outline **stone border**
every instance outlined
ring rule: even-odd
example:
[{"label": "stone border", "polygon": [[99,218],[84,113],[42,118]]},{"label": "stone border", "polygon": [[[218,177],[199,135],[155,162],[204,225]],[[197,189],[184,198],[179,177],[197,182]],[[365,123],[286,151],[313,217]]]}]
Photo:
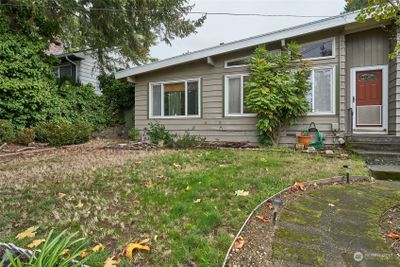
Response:
[{"label": "stone border", "polygon": [[[226,267],[227,263],[231,256],[232,247],[237,239],[241,234],[244,229],[247,225],[247,224],[253,216],[256,211],[264,204],[269,201],[285,193],[287,193],[293,188],[290,186],[281,191],[266,199],[254,208],[245,221],[234,238],[227,252],[221,267]],[[341,183],[343,184],[347,182],[345,176],[333,176],[335,177],[321,179],[309,181],[302,183],[306,186],[315,185],[313,184],[322,185],[329,185],[335,183]],[[356,182],[365,181],[369,180],[369,176],[350,176],[350,182]]]}]

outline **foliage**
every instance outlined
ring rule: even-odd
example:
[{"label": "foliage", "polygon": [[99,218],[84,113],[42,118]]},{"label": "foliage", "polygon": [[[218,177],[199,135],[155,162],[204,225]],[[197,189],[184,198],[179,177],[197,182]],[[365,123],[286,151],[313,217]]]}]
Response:
[{"label": "foliage", "polygon": [[46,120],[53,116],[56,111],[57,104],[56,87],[56,80],[51,65],[55,61],[50,57],[46,56],[43,51],[48,47],[45,42],[31,40],[27,37],[18,33],[7,32],[4,28],[4,21],[0,18],[0,117],[9,120],[18,127],[23,126],[31,126],[38,122]]},{"label": "foliage", "polygon": [[128,137],[130,140],[134,140],[135,141],[139,140],[140,134],[140,130],[137,128],[131,128],[128,133]]},{"label": "foliage", "polygon": [[30,144],[30,143],[34,142],[36,136],[35,134],[35,130],[32,128],[23,128],[17,132],[15,141],[17,144],[26,145]]},{"label": "foliage", "polygon": [[85,85],[74,84],[69,81],[65,81],[58,87],[57,94],[60,99],[60,107],[59,116],[68,120],[71,121],[82,119],[92,124],[95,130],[101,130],[111,123],[112,115],[108,111],[108,106],[103,96],[97,95],[94,91],[93,86],[89,84]]},{"label": "foliage", "polygon": [[[371,18],[378,22],[385,21],[392,21],[395,27],[392,28],[392,40],[398,40],[397,34],[400,34],[398,28],[400,28],[400,2],[397,0],[369,0],[368,5],[362,8],[357,18],[358,22],[364,22],[368,19]],[[400,43],[398,42],[394,48],[393,53],[390,54],[390,58],[393,59],[400,55]],[[348,3],[351,3],[351,0],[347,0]]]},{"label": "foliage", "polygon": [[174,142],[174,135],[173,135],[166,129],[165,125],[158,123],[160,122],[156,122],[154,123],[149,123],[149,128],[144,128],[145,134],[149,136],[151,142],[155,144],[159,144],[160,142],[161,141],[165,147],[172,147]]},{"label": "foliage", "polygon": [[185,134],[177,137],[175,141],[174,146],[177,148],[181,148],[185,149],[190,148],[197,147],[201,145],[205,142],[205,138],[199,137],[201,136],[192,135],[191,136],[189,132],[185,132]]},{"label": "foliage", "polygon": [[10,122],[12,121],[4,120],[0,120],[0,144],[7,142],[7,143],[12,142],[14,141],[16,136],[15,131],[14,125]]},{"label": "foliage", "polygon": [[308,84],[309,70],[301,57],[299,45],[291,43],[286,50],[279,55],[274,55],[263,47],[258,47],[249,60],[250,78],[245,87],[248,92],[245,98],[245,104],[252,112],[257,113],[257,127],[262,140],[269,140],[274,144],[278,143],[281,130],[285,127],[295,122],[298,117],[304,115],[310,108],[305,96],[309,88]]},{"label": "foliage", "polygon": [[114,75],[102,74],[104,75],[99,76],[100,86],[101,91],[105,102],[109,112],[112,114],[116,121],[113,123],[124,124],[124,111],[128,110],[134,106],[134,88],[132,84],[115,79]]},{"label": "foliage", "polygon": [[149,57],[149,48],[160,40],[168,43],[176,37],[183,38],[194,32],[201,25],[206,17],[202,16],[198,19],[190,19],[186,16],[193,6],[189,5],[187,0],[157,1],[128,0],[122,1],[105,1],[89,0],[85,1],[25,0],[5,0],[1,2],[0,15],[4,17],[11,29],[34,39],[40,39],[47,43],[57,40],[68,46],[69,50],[92,50],[102,66],[108,65],[110,67],[121,58],[126,64],[126,58],[135,63],[146,62]]},{"label": "foliage", "polygon": [[90,123],[80,119],[79,119],[72,123],[68,121],[64,120],[54,120],[52,121],[39,123],[35,128],[36,135],[38,141],[48,143],[53,146],[61,146],[66,145],[83,143],[89,141],[91,137],[91,134],[93,129]]},{"label": "foliage", "polygon": [[344,12],[350,12],[355,11],[368,6],[368,1],[370,0],[347,0],[344,10]]},{"label": "foliage", "polygon": [[[10,267],[20,267],[24,266],[35,267],[47,267],[70,266],[79,267],[89,260],[90,255],[82,259],[79,257],[84,250],[88,242],[83,238],[76,239],[77,234],[68,234],[65,230],[56,236],[52,229],[46,237],[43,245],[40,250],[33,254],[35,255],[29,259],[29,262],[23,262],[18,258],[14,257],[10,252],[7,253],[11,263]],[[67,251],[68,249],[68,253],[64,253]]]}]

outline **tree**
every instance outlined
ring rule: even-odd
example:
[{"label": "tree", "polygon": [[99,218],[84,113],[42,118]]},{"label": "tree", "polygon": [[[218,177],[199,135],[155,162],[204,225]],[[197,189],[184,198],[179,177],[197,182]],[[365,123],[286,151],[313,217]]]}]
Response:
[{"label": "tree", "polygon": [[355,11],[368,6],[368,0],[347,0],[347,2],[344,9],[344,12],[350,12]]},{"label": "tree", "polygon": [[188,4],[188,0],[101,0],[82,0],[70,1],[48,0],[0,0],[0,15],[6,19],[10,28],[31,38],[39,39],[46,42],[61,41],[70,51],[79,50],[88,50],[93,51],[102,67],[108,67],[119,57],[124,63],[128,60],[138,64],[149,60],[149,48],[159,40],[168,43],[176,37],[185,37],[194,32],[205,20],[204,16],[194,20],[185,17],[194,6]]},{"label": "tree", "polygon": [[[392,21],[394,26],[391,30],[392,34],[392,40],[398,40],[398,36],[400,33],[400,0],[368,0],[368,4],[366,7],[362,8],[357,18],[358,22],[364,22],[368,19],[371,18],[379,22],[382,21]],[[394,48],[393,53],[390,54],[390,58],[393,59],[400,55],[400,42],[398,41],[397,42]],[[349,2],[350,0],[346,0]]]},{"label": "tree", "polygon": [[309,109],[309,104],[305,97],[309,89],[309,85],[308,81],[309,75],[309,69],[305,61],[301,60],[300,46],[291,42],[286,50],[279,55],[274,55],[264,47],[258,47],[250,58],[249,62],[250,76],[248,81],[245,85],[245,90],[248,92],[245,98],[245,104],[248,109],[257,114],[257,127],[259,132],[260,140],[264,144],[266,140],[274,145],[278,144],[281,131],[287,126],[294,123],[298,118],[306,113]]}]

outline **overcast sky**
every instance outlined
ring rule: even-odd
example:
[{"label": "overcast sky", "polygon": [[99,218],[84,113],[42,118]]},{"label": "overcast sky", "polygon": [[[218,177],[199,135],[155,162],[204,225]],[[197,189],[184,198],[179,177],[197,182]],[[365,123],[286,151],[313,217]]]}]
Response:
[{"label": "overcast sky", "polygon": [[[229,42],[297,25],[321,19],[323,18],[273,17],[241,16],[215,15],[208,15],[206,20],[202,27],[195,33],[184,39],[177,39],[172,42],[172,46],[161,43],[151,49],[151,56],[162,59],[213,46],[218,45],[222,42]],[[242,13],[275,14],[286,14],[316,16],[332,16],[340,14],[343,10],[345,4],[345,0],[191,0],[190,2],[195,4],[193,11]],[[195,18],[198,15],[190,15]]]}]

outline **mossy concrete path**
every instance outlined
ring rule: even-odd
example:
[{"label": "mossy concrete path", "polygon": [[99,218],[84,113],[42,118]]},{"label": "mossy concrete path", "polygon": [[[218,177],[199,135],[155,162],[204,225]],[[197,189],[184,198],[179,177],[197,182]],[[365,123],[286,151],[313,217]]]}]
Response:
[{"label": "mossy concrete path", "polygon": [[383,213],[390,208],[400,203],[400,182],[388,182],[381,181],[374,183],[360,183],[349,185],[332,185],[306,194],[284,207],[280,216],[273,243],[272,261],[274,266],[400,266],[400,258],[395,256],[391,249],[385,241],[384,236],[380,229],[379,222]]}]

